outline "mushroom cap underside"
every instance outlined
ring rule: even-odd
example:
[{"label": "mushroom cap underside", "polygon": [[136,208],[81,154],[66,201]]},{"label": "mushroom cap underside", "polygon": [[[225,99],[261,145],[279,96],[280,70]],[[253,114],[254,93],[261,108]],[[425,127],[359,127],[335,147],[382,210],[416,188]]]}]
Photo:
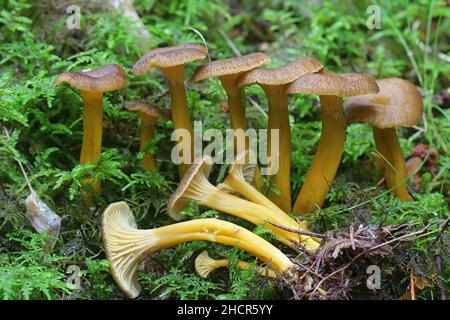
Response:
[{"label": "mushroom cap underside", "polygon": [[423,109],[422,97],[414,84],[406,80],[398,78],[385,78],[377,81],[380,91],[376,94],[369,94],[347,98],[344,104],[344,109],[346,118],[349,123],[360,122],[365,122],[382,129],[403,126],[407,127],[416,125],[421,120]]}]

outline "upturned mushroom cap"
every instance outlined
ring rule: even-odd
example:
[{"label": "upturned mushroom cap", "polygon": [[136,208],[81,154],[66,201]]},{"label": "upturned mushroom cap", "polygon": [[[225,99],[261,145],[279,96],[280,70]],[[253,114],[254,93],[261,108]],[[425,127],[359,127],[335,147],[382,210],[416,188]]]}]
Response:
[{"label": "upturned mushroom cap", "polygon": [[377,81],[380,90],[378,94],[368,94],[360,96],[351,97],[346,100],[344,104],[344,109],[347,121],[350,123],[359,122],[366,122],[376,127],[383,129],[403,126],[407,127],[416,125],[421,120],[423,109],[422,97],[414,84],[406,80],[398,78],[385,78]]},{"label": "upturned mushroom cap", "polygon": [[68,83],[81,91],[94,92],[105,92],[119,90],[125,88],[126,84],[126,76],[122,67],[117,64],[112,64],[89,71],[75,72],[65,72],[58,76],[54,81],[54,86],[64,82]]},{"label": "upturned mushroom cap", "polygon": [[143,74],[153,67],[162,68],[166,68],[184,64],[188,62],[204,59],[208,53],[207,48],[201,45],[190,43],[169,47],[153,49],[140,58],[133,67],[133,74],[138,75]]},{"label": "upturned mushroom cap", "polygon": [[203,251],[196,257],[195,262],[195,269],[198,275],[203,278],[208,278],[211,272],[215,270],[216,268],[215,264],[215,260],[211,258],[210,257],[207,251]]},{"label": "upturned mushroom cap", "polygon": [[300,58],[293,62],[288,63],[281,67],[277,68],[256,68],[241,76],[238,81],[238,86],[241,87],[254,84],[269,85],[284,85],[292,82],[304,74],[316,72],[322,69],[323,67],[321,63],[315,59],[310,57],[303,57],[305,58]]},{"label": "upturned mushroom cap", "polygon": [[[199,186],[207,184],[209,185],[208,177],[212,167],[212,159],[208,156],[205,156],[195,159],[194,163],[189,168],[181,180],[177,189],[168,201],[168,215],[177,221],[178,221],[186,217],[180,214],[180,212],[189,205],[190,197],[194,197],[196,196],[195,192],[191,192],[191,188],[195,191],[192,187],[197,185]],[[199,193],[202,193],[201,189]]]},{"label": "upturned mushroom cap", "polygon": [[367,75],[354,73],[341,74],[337,74],[331,71],[324,69],[316,73],[305,74],[287,86],[286,91],[289,94],[299,93],[306,94],[326,95],[343,97],[367,94],[372,93],[377,93],[379,90],[377,83],[373,78]]},{"label": "upturned mushroom cap", "polygon": [[[239,153],[236,157],[235,161],[230,166],[229,171],[229,175],[232,174],[244,180],[248,183],[253,183],[256,173],[256,163],[248,163],[250,162],[245,160],[254,157],[254,153],[250,150],[246,150],[246,151]],[[227,178],[225,181],[216,186],[217,188],[228,193],[234,193],[235,191],[227,185]]]},{"label": "upturned mushroom cap", "polygon": [[125,102],[125,108],[131,111],[136,111],[141,112],[151,117],[158,118],[172,119],[171,118],[171,111],[167,109],[162,109],[148,103],[137,101],[133,101],[129,102]]},{"label": "upturned mushroom cap", "polygon": [[132,259],[128,259],[123,253],[127,249],[123,244],[133,239],[131,235],[136,232],[137,225],[134,217],[127,203],[123,202],[116,202],[108,206],[103,213],[101,225],[102,237],[104,245],[105,254],[110,262],[110,270],[115,281],[128,297],[133,298],[139,295],[141,288],[136,275],[136,271],[139,267],[139,261],[136,254]]},{"label": "upturned mushroom cap", "polygon": [[257,67],[264,64],[270,63],[270,58],[264,54],[259,52],[257,53],[253,53],[239,57],[231,58],[223,60],[214,61],[202,66],[198,67],[195,72],[191,79],[191,80],[195,82],[200,81],[206,79],[210,77],[218,77],[230,75],[238,75],[244,72],[248,71]]}]

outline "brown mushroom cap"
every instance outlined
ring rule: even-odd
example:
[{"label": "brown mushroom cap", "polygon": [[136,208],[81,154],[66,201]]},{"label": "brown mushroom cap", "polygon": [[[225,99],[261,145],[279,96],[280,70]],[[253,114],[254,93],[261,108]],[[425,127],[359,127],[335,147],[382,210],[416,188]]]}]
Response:
[{"label": "brown mushroom cap", "polygon": [[171,111],[167,109],[162,109],[148,103],[137,101],[132,101],[130,102],[126,102],[125,104],[125,108],[131,111],[136,111],[141,112],[151,117],[160,118],[171,119]]},{"label": "brown mushroom cap", "polygon": [[204,59],[208,54],[207,48],[201,45],[190,43],[169,47],[153,49],[141,57],[133,67],[133,74],[138,75],[143,74],[153,67],[162,68],[166,68],[184,64],[192,61]]},{"label": "brown mushroom cap", "polygon": [[322,69],[323,67],[321,63],[315,59],[310,57],[303,57],[305,58],[300,58],[293,62],[288,63],[281,67],[277,68],[257,68],[250,71],[239,78],[238,85],[240,87],[257,83],[263,85],[284,85],[292,82],[301,76],[308,73],[316,72]]},{"label": "brown mushroom cap", "polygon": [[103,92],[119,90],[125,88],[126,84],[126,76],[122,67],[117,64],[112,64],[89,71],[75,72],[65,72],[58,76],[54,81],[55,85],[65,82],[82,91],[95,92]]},{"label": "brown mushroom cap", "polygon": [[194,163],[190,166],[180,182],[178,187],[175,193],[171,197],[168,202],[168,214],[175,220],[179,220],[185,217],[179,214],[189,203],[188,197],[184,197],[185,193],[189,192],[189,188],[192,182],[197,179],[205,177],[208,177],[212,167],[212,159],[208,156],[203,156],[203,157],[195,159]]},{"label": "brown mushroom cap", "polygon": [[398,78],[388,78],[377,81],[380,90],[378,94],[368,94],[360,96],[351,97],[346,100],[344,104],[344,109],[347,121],[350,123],[359,122],[366,122],[374,126],[382,129],[403,126],[407,127],[415,125],[421,120],[423,109],[422,97],[414,84],[406,80]]},{"label": "brown mushroom cap", "polygon": [[324,69],[316,73],[311,73],[303,75],[293,82],[285,89],[288,94],[298,93],[337,96],[342,97],[359,95],[373,93],[377,93],[379,90],[378,86],[375,80],[371,76],[356,73],[338,74]]},{"label": "brown mushroom cap", "polygon": [[257,52],[259,53],[253,53],[239,57],[231,58],[222,60],[214,61],[202,66],[198,67],[191,79],[193,82],[200,81],[206,79],[210,77],[217,77],[229,75],[235,75],[248,71],[257,67],[264,64],[270,63],[270,58],[263,53]]}]

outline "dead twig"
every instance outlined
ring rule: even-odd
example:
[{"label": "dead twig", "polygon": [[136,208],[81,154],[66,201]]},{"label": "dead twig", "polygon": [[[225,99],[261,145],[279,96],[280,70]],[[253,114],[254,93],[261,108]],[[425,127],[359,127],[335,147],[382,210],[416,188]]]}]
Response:
[{"label": "dead twig", "polygon": [[300,230],[284,226],[280,225],[277,224],[270,221],[268,221],[268,223],[280,229],[294,233],[301,235],[319,238],[322,239],[327,239],[327,236],[320,234],[312,232]]}]

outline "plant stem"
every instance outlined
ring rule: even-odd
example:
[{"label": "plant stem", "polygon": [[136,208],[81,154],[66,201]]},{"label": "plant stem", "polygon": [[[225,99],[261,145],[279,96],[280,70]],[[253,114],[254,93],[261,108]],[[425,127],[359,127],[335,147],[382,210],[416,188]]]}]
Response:
[{"label": "plant stem", "polygon": [[[102,103],[103,93],[99,92],[94,92],[80,91],[84,101],[83,114],[83,138],[80,157],[80,164],[83,164],[91,162],[95,162],[100,158],[102,143],[103,121],[103,114]],[[93,184],[93,190],[97,193],[101,191],[101,185],[99,180]],[[86,179],[82,182],[87,184],[91,183],[91,179]]]},{"label": "plant stem", "polygon": [[[250,201],[257,204],[264,206],[272,210],[276,214],[278,218],[284,221],[284,226],[290,225],[293,230],[309,231],[304,225],[300,224],[294,219],[292,218],[261,193],[254,187],[248,183],[244,179],[237,177],[232,173],[230,173],[224,182],[227,185]],[[307,236],[300,235],[300,241],[306,248],[310,250],[314,250],[319,247],[319,243]]]},{"label": "plant stem", "polygon": [[244,228],[232,223],[216,219],[198,219],[189,221],[178,223],[149,230],[143,230],[139,236],[146,245],[141,252],[150,253],[182,243],[198,240],[204,240],[232,246],[240,248],[254,255],[262,261],[267,263],[275,270],[282,273],[287,272],[293,265],[289,258],[274,246],[262,238]]},{"label": "plant stem", "polygon": [[[220,77],[220,80],[227,94],[229,113],[230,111],[231,126],[233,130],[240,129],[247,131],[247,125],[245,115],[245,108],[243,102],[241,89],[236,85],[236,80],[241,74],[240,72],[239,74],[224,76]],[[260,171],[257,165],[255,175],[254,182],[257,188],[260,189],[263,187],[263,182],[261,178]],[[245,150],[247,150],[251,147],[249,139],[247,137],[245,144]],[[235,147],[236,145],[236,138],[235,140]]]},{"label": "plant stem", "polygon": [[[181,129],[186,129],[190,134],[190,139],[189,143],[191,148],[189,158],[190,159],[189,163],[182,163],[178,165],[180,179],[183,177],[189,166],[193,162],[194,152],[194,141],[193,128],[189,112],[185,86],[184,82],[185,78],[184,65],[177,66],[166,68],[161,68],[161,70],[165,75],[168,81],[171,100],[172,119],[174,127],[174,130]],[[176,144],[180,145],[182,140],[179,136]],[[187,156],[181,153],[180,157]]]},{"label": "plant stem", "polygon": [[275,186],[281,194],[272,193],[269,198],[285,212],[291,212],[291,206],[290,174],[291,156],[291,137],[288,107],[288,99],[284,89],[285,85],[280,85],[278,86],[262,86],[268,99],[269,105],[269,115],[268,126],[269,134],[268,151],[269,157],[276,156],[271,154],[271,148],[273,143],[271,134],[273,129],[279,130],[279,146],[278,150],[279,154],[278,163],[278,170],[275,174]]},{"label": "plant stem", "polygon": [[321,136],[315,157],[308,171],[300,191],[293,208],[293,213],[298,214],[303,214],[313,211],[318,207],[322,206],[328,192],[333,181],[340,163],[341,158],[345,142],[346,132],[346,124],[343,109],[343,98],[335,96],[320,96],[322,120],[322,129]]}]

